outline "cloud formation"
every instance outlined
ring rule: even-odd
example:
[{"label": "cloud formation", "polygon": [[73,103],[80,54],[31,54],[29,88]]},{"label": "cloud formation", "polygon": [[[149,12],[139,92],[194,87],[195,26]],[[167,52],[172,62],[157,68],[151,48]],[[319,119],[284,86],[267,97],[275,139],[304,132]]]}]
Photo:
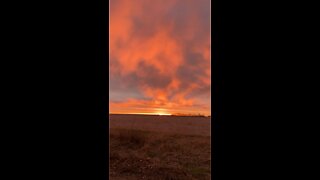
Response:
[{"label": "cloud formation", "polygon": [[211,74],[210,65],[210,0],[164,0],[160,1],[140,0],[110,0],[110,7],[110,109],[111,113],[130,113],[148,112],[155,113],[161,110],[170,113],[185,113],[192,112],[206,114],[210,114],[210,78]]}]

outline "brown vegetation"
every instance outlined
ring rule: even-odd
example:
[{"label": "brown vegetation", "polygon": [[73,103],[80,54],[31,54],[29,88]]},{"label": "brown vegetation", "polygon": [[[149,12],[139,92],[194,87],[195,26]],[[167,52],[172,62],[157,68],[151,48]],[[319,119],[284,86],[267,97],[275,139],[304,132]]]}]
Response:
[{"label": "brown vegetation", "polygon": [[176,134],[158,133],[147,131],[131,129],[111,128],[110,137],[110,179],[117,180],[124,179],[128,180],[132,179],[177,180],[210,179],[210,136]]}]

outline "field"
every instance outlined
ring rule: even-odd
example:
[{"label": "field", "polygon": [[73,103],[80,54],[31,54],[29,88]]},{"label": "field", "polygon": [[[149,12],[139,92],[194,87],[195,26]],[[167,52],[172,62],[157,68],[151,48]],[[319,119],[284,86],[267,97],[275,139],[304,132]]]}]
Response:
[{"label": "field", "polygon": [[140,179],[157,180],[191,180],[195,179],[204,180],[210,179],[211,174],[210,169],[211,160],[210,133],[210,118],[204,117],[192,117],[137,115],[110,115],[110,179],[115,180],[136,180]]}]

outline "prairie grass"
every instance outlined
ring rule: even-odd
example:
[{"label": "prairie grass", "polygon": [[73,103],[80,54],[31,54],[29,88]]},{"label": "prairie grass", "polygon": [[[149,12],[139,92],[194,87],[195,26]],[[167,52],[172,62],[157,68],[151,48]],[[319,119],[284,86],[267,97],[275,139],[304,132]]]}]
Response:
[{"label": "prairie grass", "polygon": [[146,131],[130,129],[114,129],[113,127],[110,131],[110,179],[130,179],[179,180],[210,179],[210,137],[203,136],[157,133]]}]

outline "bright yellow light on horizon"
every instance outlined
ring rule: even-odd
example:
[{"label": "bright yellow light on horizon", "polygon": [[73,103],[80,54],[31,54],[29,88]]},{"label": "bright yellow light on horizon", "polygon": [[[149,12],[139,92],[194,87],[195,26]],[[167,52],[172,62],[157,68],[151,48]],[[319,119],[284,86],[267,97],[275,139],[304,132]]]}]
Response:
[{"label": "bright yellow light on horizon", "polygon": [[158,115],[170,115],[172,114],[166,113],[158,113]]},{"label": "bright yellow light on horizon", "polygon": [[178,110],[174,110],[163,108],[138,108],[134,109],[126,110],[111,111],[110,114],[127,114],[146,115],[155,115],[166,116],[177,115],[196,116],[202,114],[200,115],[210,116],[210,113],[208,113],[204,111],[196,111],[188,110],[184,111]]},{"label": "bright yellow light on horizon", "polygon": [[122,112],[116,113],[110,113],[112,114],[129,114],[144,115],[168,115],[169,116],[173,114],[161,111],[157,111],[159,112],[143,112],[137,113],[139,112],[133,113],[132,113],[127,112],[129,113],[123,113],[125,112],[121,113]]}]

